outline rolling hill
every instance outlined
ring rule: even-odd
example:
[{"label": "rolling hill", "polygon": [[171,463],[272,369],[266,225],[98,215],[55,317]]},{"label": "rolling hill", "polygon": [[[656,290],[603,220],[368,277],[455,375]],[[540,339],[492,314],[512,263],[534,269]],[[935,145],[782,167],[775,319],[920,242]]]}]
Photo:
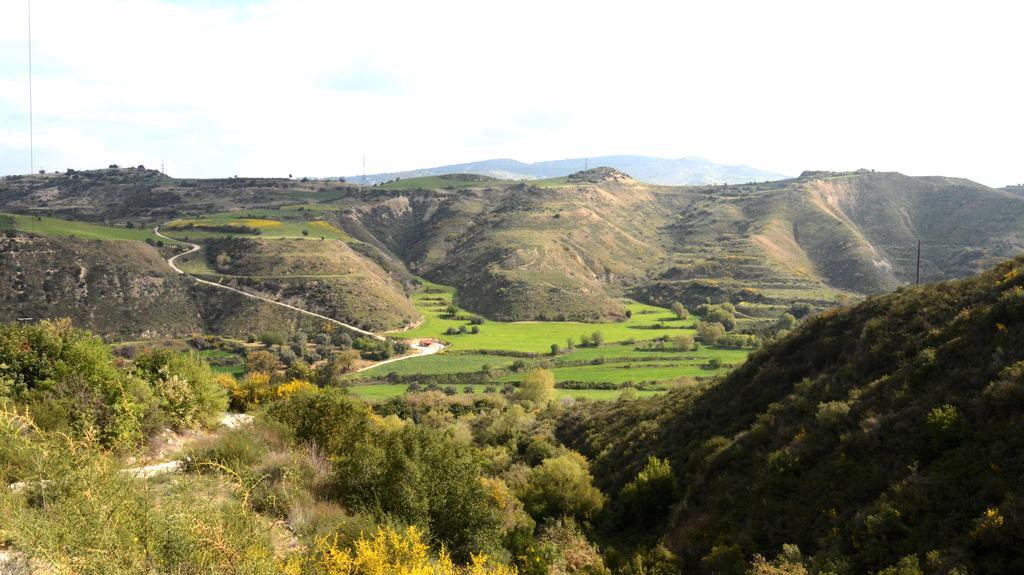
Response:
[{"label": "rolling hill", "polygon": [[740,183],[784,179],[782,175],[742,165],[722,165],[700,158],[665,158],[631,155],[617,155],[526,163],[510,159],[497,159],[404,171],[345,177],[346,181],[363,185],[370,185],[391,181],[397,178],[404,179],[451,174],[474,174],[509,180],[527,180],[563,177],[581,170],[588,166],[606,166],[628,173],[642,181],[666,185],[683,185],[725,183]]},{"label": "rolling hill", "polygon": [[[885,292],[915,280],[917,241],[922,241],[921,281],[934,281],[967,276],[1024,251],[1024,196],[959,179],[870,172],[807,172],[793,179],[735,185],[662,186],[644,182],[613,168],[601,167],[564,176],[530,181],[511,181],[476,175],[429,176],[365,187],[345,183],[274,179],[176,180],[148,170],[132,168],[5,178],[0,184],[0,211],[104,224],[111,235],[135,234],[173,218],[166,233],[204,243],[246,237],[265,254],[280,251],[241,274],[211,271],[212,259],[196,269],[197,273],[220,273],[224,280],[286,298],[308,297],[311,305],[339,313],[357,324],[391,329],[408,322],[415,312],[406,297],[417,276],[457,288],[459,306],[494,319],[612,321],[623,318],[620,296],[665,306],[677,300],[692,308],[706,302],[742,304],[751,317],[772,319],[800,301],[824,308],[852,298]],[[323,238],[327,261],[344,252],[344,274],[372,280],[344,284],[327,264],[322,278],[301,277],[286,260],[311,262],[317,257],[291,250]],[[31,236],[31,218],[21,217],[12,226]],[[258,276],[296,275],[270,285]]]},{"label": "rolling hill", "polygon": [[743,573],[753,553],[774,557],[791,543],[804,553],[795,559],[816,572],[866,573],[897,565],[922,565],[928,573],[1019,573],[1022,569],[1024,470],[1024,258],[1018,258],[971,279],[909,288],[816,316],[788,337],[756,353],[721,382],[701,390],[682,390],[648,402],[588,406],[565,418],[559,435],[572,446],[596,458],[594,470],[603,488],[617,494],[652,455],[668,458],[681,490],[660,505],[668,514],[660,527],[620,522],[612,531],[637,530],[667,543],[693,573]]}]

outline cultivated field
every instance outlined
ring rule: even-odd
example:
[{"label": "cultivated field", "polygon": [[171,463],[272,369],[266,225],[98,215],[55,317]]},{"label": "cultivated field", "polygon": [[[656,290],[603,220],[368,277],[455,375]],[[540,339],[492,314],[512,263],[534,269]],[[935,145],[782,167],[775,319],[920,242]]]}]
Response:
[{"label": "cultivated field", "polygon": [[320,219],[309,220],[305,210],[297,209],[284,209],[280,210],[246,210],[238,212],[219,213],[197,218],[175,220],[164,225],[160,230],[171,237],[197,239],[236,236],[245,236],[271,239],[282,238],[331,239],[350,240],[349,236],[328,222]]},{"label": "cultivated field", "polygon": [[30,233],[86,239],[139,241],[151,240],[155,242],[163,240],[153,234],[151,229],[142,228],[130,229],[126,227],[116,227],[48,217],[0,213],[0,230],[17,230]]},{"label": "cultivated field", "polygon": [[[395,379],[432,381],[453,386],[460,394],[468,384],[478,393],[487,387],[518,383],[529,368],[544,367],[552,370],[558,385],[575,389],[559,388],[559,396],[603,400],[617,398],[623,386],[639,386],[641,396],[661,393],[674,386],[691,384],[695,380],[721,375],[744,361],[750,350],[700,346],[691,352],[673,349],[670,341],[659,348],[658,340],[685,334],[694,336],[695,317],[679,320],[667,309],[630,301],[624,303],[632,316],[625,321],[614,323],[549,322],[503,322],[486,320],[473,324],[474,315],[453,305],[455,293],[452,288],[427,282],[412,299],[425,321],[413,331],[391,333],[396,338],[437,338],[450,345],[443,353],[381,366],[350,376],[354,381],[377,380],[379,384],[357,384],[350,387],[352,392],[371,400],[387,399],[406,392],[408,383],[395,383]],[[581,345],[581,337],[591,339],[599,331],[604,341],[601,346]],[[558,344],[558,354],[552,354],[552,344]],[[467,333],[448,334],[463,327]],[[480,333],[470,333],[475,327]]]}]

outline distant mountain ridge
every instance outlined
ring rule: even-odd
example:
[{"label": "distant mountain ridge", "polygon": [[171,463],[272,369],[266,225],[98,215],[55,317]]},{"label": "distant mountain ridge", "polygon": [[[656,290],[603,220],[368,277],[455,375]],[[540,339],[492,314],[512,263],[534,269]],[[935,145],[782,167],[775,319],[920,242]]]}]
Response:
[{"label": "distant mountain ridge", "polygon": [[390,181],[396,178],[410,178],[460,173],[478,174],[503,179],[540,179],[566,176],[589,167],[606,166],[620,170],[645,183],[668,185],[713,184],[719,183],[732,184],[785,179],[787,176],[742,165],[728,165],[718,164],[702,158],[693,157],[679,158],[664,158],[634,155],[615,155],[589,158],[577,158],[527,163],[512,159],[495,159],[405,171],[370,174],[363,176],[347,176],[347,181],[364,185],[370,185]]}]

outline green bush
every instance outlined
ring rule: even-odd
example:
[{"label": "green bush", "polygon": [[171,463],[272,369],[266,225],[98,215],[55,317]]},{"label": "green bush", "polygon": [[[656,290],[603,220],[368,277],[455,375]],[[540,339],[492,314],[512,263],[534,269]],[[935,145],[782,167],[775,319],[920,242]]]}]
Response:
[{"label": "green bush", "polygon": [[227,390],[218,382],[217,375],[206,361],[193,352],[181,353],[168,349],[149,351],[135,360],[136,372],[151,383],[161,408],[176,428],[193,428],[199,426],[212,426],[217,422],[228,406]]},{"label": "green bush", "polygon": [[678,495],[676,481],[668,461],[650,456],[644,468],[637,474],[636,478],[625,486],[616,501],[617,515],[620,524],[648,528],[658,525],[667,515]]},{"label": "green bush", "polygon": [[537,520],[567,516],[574,517],[581,520],[588,520],[594,517],[603,507],[605,499],[603,494],[594,486],[587,461],[581,454],[569,452],[563,455],[545,460],[538,466],[531,469],[525,484],[520,486],[517,495],[523,502],[528,513]]},{"label": "green bush", "polygon": [[0,326],[0,402],[7,399],[30,410],[36,425],[43,429],[64,431],[80,436],[93,430],[105,446],[125,446],[137,443],[144,435],[146,420],[157,416],[157,405],[148,383],[117,367],[119,362],[106,345],[86,331],[76,329],[66,320],[41,322],[37,325],[21,326],[13,324]]}]

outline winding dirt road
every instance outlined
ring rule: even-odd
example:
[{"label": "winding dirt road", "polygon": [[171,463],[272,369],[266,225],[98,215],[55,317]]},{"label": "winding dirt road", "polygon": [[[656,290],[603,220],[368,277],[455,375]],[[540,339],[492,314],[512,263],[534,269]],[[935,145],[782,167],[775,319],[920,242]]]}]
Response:
[{"label": "winding dirt road", "polygon": [[283,307],[327,321],[363,335],[382,341],[387,338],[380,335],[337,320],[320,314],[268,298],[250,293],[228,286],[199,278],[178,268],[174,261],[180,257],[194,253],[202,248],[198,245],[169,237],[159,232],[159,226],[155,226],[153,231],[156,236],[175,242],[184,243],[192,247],[187,251],[173,256],[167,260],[167,264],[177,273],[184,275],[199,283],[234,292],[247,297]]},{"label": "winding dirt road", "polygon": [[[317,313],[261,296],[253,294],[228,286],[199,278],[180,269],[174,261],[180,257],[194,253],[201,249],[200,245],[168,237],[159,231],[159,225],[152,230],[156,236],[172,241],[190,245],[190,250],[175,255],[167,259],[167,264],[177,273],[185,276],[199,283],[234,292],[250,298],[283,307],[327,321],[363,335],[382,341],[387,339],[383,336]],[[415,353],[385,360],[365,367],[356,371],[364,371],[381,365],[424,355],[438,353],[444,349],[445,345],[434,340],[428,345],[420,345],[419,340],[412,340],[410,348]],[[402,330],[413,329],[424,321],[422,320]]]}]

